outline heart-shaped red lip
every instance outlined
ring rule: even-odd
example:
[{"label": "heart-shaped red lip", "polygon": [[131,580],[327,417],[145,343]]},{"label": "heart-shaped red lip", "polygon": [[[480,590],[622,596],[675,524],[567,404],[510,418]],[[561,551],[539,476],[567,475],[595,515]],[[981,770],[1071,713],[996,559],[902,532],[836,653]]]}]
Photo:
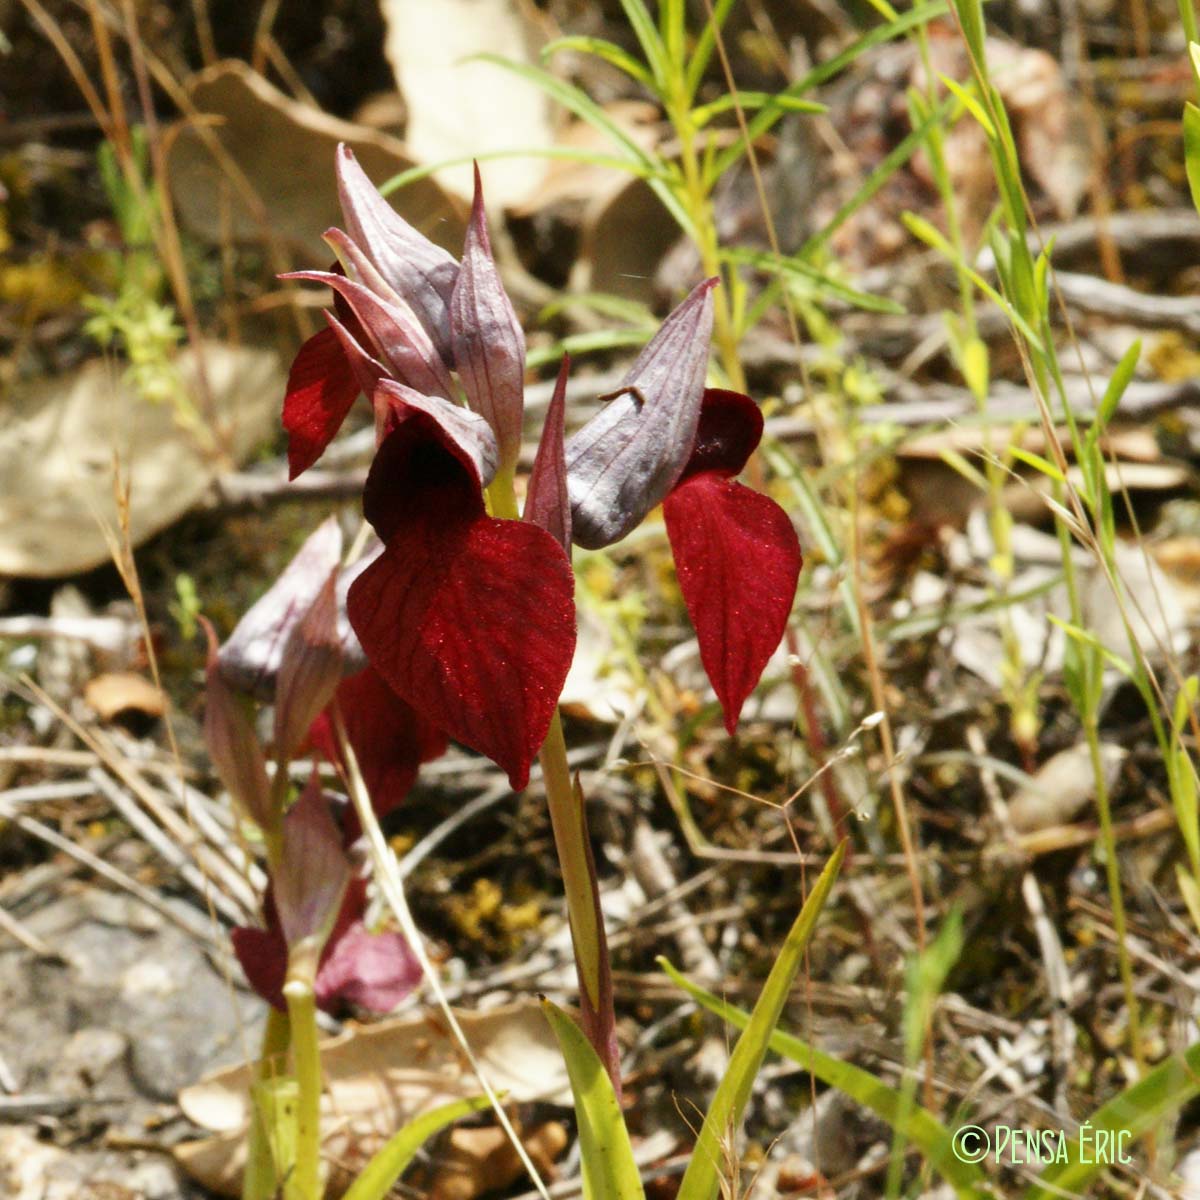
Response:
[{"label": "heart-shaped red lip", "polygon": [[487,517],[476,480],[462,460],[445,448],[437,424],[419,415],[398,426],[381,447],[364,493],[367,515],[386,542],[385,552],[353,583],[348,596],[349,618],[373,666],[399,695],[428,720],[459,741],[493,759],[506,771],[515,790],[526,785],[531,762],[545,737],[575,649],[574,580],[565,551],[549,533],[531,523]]}]

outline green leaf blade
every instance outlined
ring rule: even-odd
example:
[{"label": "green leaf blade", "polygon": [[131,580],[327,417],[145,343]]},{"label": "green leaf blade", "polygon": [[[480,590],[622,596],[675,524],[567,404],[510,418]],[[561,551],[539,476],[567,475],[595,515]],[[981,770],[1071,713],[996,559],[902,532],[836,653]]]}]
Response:
[{"label": "green leaf blade", "polygon": [[1138,338],[1126,351],[1118,363],[1107,386],[1096,415],[1094,427],[1100,430],[1105,429],[1114,415],[1122,397],[1133,377],[1140,357],[1142,343]]},{"label": "green leaf blade", "polygon": [[1183,125],[1185,168],[1190,190],[1194,205],[1200,212],[1200,108],[1189,101],[1184,108]]},{"label": "green leaf blade", "polygon": [[384,1200],[423,1144],[431,1137],[456,1121],[489,1107],[491,1101],[485,1096],[466,1099],[438,1107],[418,1117],[390,1138],[372,1158],[343,1196],[343,1200]]},{"label": "green leaf blade", "polygon": [[[954,1155],[950,1133],[934,1115],[921,1106],[913,1106],[905,1119],[903,1112],[904,1100],[900,1092],[867,1070],[832,1057],[791,1034],[776,1029],[770,1040],[770,1049],[789,1059],[827,1085],[836,1088],[904,1134],[925,1156],[927,1160],[955,1189],[959,1196],[973,1200],[981,1194],[984,1177],[978,1167],[960,1160]],[[706,1009],[739,1029],[745,1029],[751,1016],[689,980],[670,964],[662,962],[663,968],[674,982]]]},{"label": "green leaf blade", "polygon": [[1131,1141],[1136,1141],[1154,1129],[1163,1119],[1176,1111],[1200,1093],[1200,1045],[1194,1045],[1182,1055],[1174,1055],[1095,1111],[1080,1128],[1090,1130],[1090,1146],[1076,1137],[1067,1143],[1068,1163],[1056,1162],[1042,1172],[1037,1181],[1024,1195],[1024,1200],[1059,1200],[1063,1195],[1083,1195],[1089,1182],[1109,1165],[1104,1156],[1094,1153],[1098,1133],[1128,1133]]},{"label": "green leaf blade", "polygon": [[694,1152],[679,1189],[678,1200],[715,1200],[721,1187],[720,1164],[725,1160],[722,1142],[740,1126],[752,1087],[822,909],[836,879],[848,844],[843,841],[835,851],[807,898],[781,949],[748,1022],[732,1053],[728,1069],[709,1107]]},{"label": "green leaf blade", "polygon": [[595,1051],[576,1023],[566,1012],[547,1000],[542,1000],[542,1009],[558,1041],[565,1060],[574,1101],[579,1136],[585,1200],[644,1200],[644,1191],[619,1103],[608,1075]]},{"label": "green leaf blade", "polygon": [[583,35],[557,37],[542,49],[542,57],[545,61],[559,51],[568,50],[591,55],[600,58],[640,83],[653,93],[657,94],[657,84],[645,66],[621,47],[606,39]]}]

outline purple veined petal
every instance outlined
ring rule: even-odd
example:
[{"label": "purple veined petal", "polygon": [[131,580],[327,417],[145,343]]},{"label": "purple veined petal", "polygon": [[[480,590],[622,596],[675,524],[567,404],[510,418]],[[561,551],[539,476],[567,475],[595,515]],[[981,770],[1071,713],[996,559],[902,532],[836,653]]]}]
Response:
[{"label": "purple veined petal", "polygon": [[336,566],[330,573],[308,610],[292,628],[284,648],[277,684],[275,703],[275,752],[278,762],[289,762],[306,739],[313,722],[332,697],[343,676],[344,658],[339,634],[336,587],[339,572]]},{"label": "purple veined petal", "polygon": [[309,609],[330,576],[339,567],[342,551],[342,534],[335,518],[330,517],[317,527],[271,587],[243,616],[218,654],[218,668],[222,677],[233,687],[268,701],[273,698],[285,646],[294,627]]},{"label": "purple veined petal", "polygon": [[351,150],[343,144],[339,146],[336,157],[338,190],[347,230],[391,287],[408,303],[447,362],[451,362],[449,305],[459,267],[452,256],[409,225],[382,197],[358,164]]},{"label": "purple veined petal", "polygon": [[316,965],[325,942],[333,928],[352,875],[351,864],[343,848],[341,834],[334,822],[315,771],[304,791],[284,817],[280,861],[272,873],[272,889],[290,960],[302,943],[311,955],[311,967],[315,978]]},{"label": "purple veined petal", "polygon": [[333,226],[324,232],[323,239],[334,252],[339,264],[347,277],[366,287],[380,298],[392,304],[409,306],[382,276],[368,257],[353,239],[344,231]]},{"label": "purple veined petal", "polygon": [[482,416],[439,397],[425,395],[392,380],[382,380],[375,390],[372,399],[378,410],[390,409],[393,415],[390,421],[385,420],[380,431],[384,438],[412,411],[424,413],[434,420],[444,436],[446,446],[474,475],[481,489],[487,487],[498,470],[499,454],[496,438],[488,421]]},{"label": "purple veined petal", "polygon": [[566,387],[570,365],[569,356],[564,356],[549,407],[529,480],[523,516],[547,531],[559,541],[570,559],[572,526],[564,446]]},{"label": "purple veined petal", "polygon": [[300,271],[283,274],[278,278],[305,280],[324,284],[343,297],[373,343],[373,347],[390,372],[409,386],[428,394],[450,397],[452,390],[446,365],[424,327],[407,305],[391,303],[379,297],[364,285],[334,272]]},{"label": "purple veined petal", "polygon": [[[387,282],[361,248],[342,229],[330,228],[324,235],[324,240],[334,252],[342,268],[350,279],[364,286],[377,298],[393,308],[401,309],[419,329],[417,340],[423,353],[427,352],[439,376],[445,375],[448,384],[448,374],[451,364],[449,360],[441,362],[441,356],[424,326],[407,301]],[[448,390],[437,394],[451,395]]]},{"label": "purple veined petal", "polygon": [[476,163],[474,201],[461,264],[450,302],[451,344],[456,367],[471,409],[487,418],[497,436],[502,464],[509,469],[515,465],[520,449],[524,400],[525,338],[495,264],[490,245],[479,170]]},{"label": "purple veined petal", "polygon": [[669,316],[632,366],[615,398],[567,441],[565,451],[574,541],[587,549],[598,549],[618,541],[636,527],[651,509],[662,501],[686,467],[696,436],[710,347],[714,278],[701,283]]}]

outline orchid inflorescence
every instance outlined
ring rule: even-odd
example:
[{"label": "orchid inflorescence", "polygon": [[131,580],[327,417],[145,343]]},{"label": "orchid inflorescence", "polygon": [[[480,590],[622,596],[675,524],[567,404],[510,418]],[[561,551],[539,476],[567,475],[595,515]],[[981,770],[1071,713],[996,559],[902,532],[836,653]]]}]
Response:
[{"label": "orchid inflorescence", "polygon": [[[339,148],[335,169],[346,228],[324,234],[338,264],[289,276],[328,285],[335,299],[324,328],[302,345],[291,369],[283,411],[292,479],[317,462],[361,394],[373,407],[377,446],[363,492],[363,513],[379,540],[360,561],[343,568],[338,527],[327,521],[209,663],[208,733],[214,759],[227,787],[264,833],[271,881],[266,930],[240,930],[236,946],[253,984],[277,1003],[283,974],[306,961],[323,1004],[341,998],[381,1008],[414,982],[407,948],[375,941],[361,927],[364,891],[347,857],[358,823],[313,779],[285,815],[287,762],[311,748],[338,768],[347,745],[358,760],[376,813],[394,809],[411,786],[421,763],[441,754],[450,738],[494,760],[520,790],[549,732],[576,647],[572,546],[599,550],[627,536],[661,503],[683,597],[698,635],[700,655],[731,731],[786,627],[802,562],[791,520],[772,499],[735,479],[761,440],[764,421],[753,399],[706,386],[715,280],[705,280],[669,315],[596,416],[566,438],[567,361],[563,361],[518,516],[515,483],[524,417],[525,338],[492,256],[479,176],[461,262],[403,221],[368,180],[348,148]],[[271,782],[240,690],[274,697],[276,784]],[[396,952],[388,971],[381,948]]]}]

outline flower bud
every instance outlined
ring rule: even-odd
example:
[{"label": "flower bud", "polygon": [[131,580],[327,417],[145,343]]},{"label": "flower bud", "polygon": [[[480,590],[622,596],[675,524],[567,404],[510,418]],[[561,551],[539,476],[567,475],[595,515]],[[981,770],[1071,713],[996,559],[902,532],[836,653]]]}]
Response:
[{"label": "flower bud", "polygon": [[280,861],[272,873],[273,894],[284,938],[288,948],[289,975],[300,974],[313,984],[321,953],[338,916],[352,872],[339,832],[332,818],[315,771],[308,785],[284,818]]}]

